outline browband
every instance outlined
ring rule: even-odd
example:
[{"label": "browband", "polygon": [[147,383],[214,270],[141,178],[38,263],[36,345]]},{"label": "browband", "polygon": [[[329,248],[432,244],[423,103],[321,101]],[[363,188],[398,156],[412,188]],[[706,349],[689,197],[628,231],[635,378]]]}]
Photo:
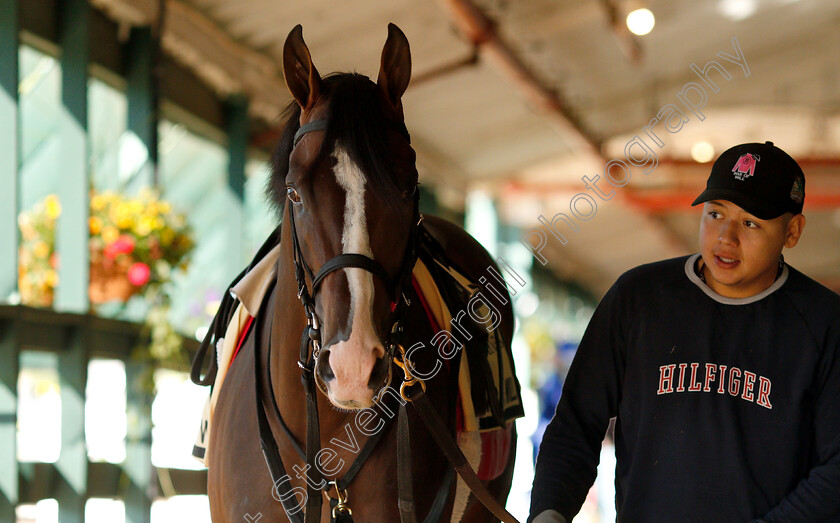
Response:
[{"label": "browband", "polygon": [[[327,119],[320,119],[318,120],[314,120],[303,125],[295,132],[293,143],[293,148],[297,146],[297,145],[306,133],[316,131],[325,131],[327,128]],[[402,135],[410,144],[411,142],[410,135],[403,121],[398,123],[392,123],[391,127]]]}]

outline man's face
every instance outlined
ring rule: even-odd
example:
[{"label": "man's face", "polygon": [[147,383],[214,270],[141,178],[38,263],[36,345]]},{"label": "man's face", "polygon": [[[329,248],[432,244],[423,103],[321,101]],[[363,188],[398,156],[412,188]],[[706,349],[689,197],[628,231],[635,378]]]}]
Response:
[{"label": "man's face", "polygon": [[703,273],[708,286],[720,295],[735,298],[750,297],[768,288],[776,279],[779,257],[783,247],[793,247],[797,242],[805,222],[804,216],[787,214],[771,220],[762,220],[748,213],[733,203],[723,200],[713,200],[704,204],[699,236],[700,250],[704,262]]}]

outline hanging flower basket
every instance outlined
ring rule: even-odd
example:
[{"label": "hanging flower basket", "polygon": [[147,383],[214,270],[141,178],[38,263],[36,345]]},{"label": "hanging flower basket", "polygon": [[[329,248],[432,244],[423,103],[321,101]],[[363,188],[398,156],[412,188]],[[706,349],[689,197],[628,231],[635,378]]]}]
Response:
[{"label": "hanging flower basket", "polygon": [[123,266],[115,264],[92,263],[90,266],[90,278],[88,290],[88,294],[90,303],[96,305],[114,301],[126,302],[132,296],[138,293],[142,287],[135,286],[128,280],[128,269]]},{"label": "hanging flower basket", "polygon": [[[155,192],[146,190],[133,199],[111,192],[91,193],[90,202],[89,233],[90,276],[88,293],[91,304],[95,305],[113,301],[125,302],[134,295],[145,292],[150,286],[167,282],[175,268],[186,269],[187,258],[194,245],[189,228],[183,215],[173,212],[169,203],[161,200]],[[54,290],[59,283],[58,272],[60,261],[55,249],[55,224],[61,213],[61,206],[56,195],[49,195],[30,210],[21,213],[18,219],[22,238],[19,267],[19,285],[22,304],[47,307],[52,304]]]}]

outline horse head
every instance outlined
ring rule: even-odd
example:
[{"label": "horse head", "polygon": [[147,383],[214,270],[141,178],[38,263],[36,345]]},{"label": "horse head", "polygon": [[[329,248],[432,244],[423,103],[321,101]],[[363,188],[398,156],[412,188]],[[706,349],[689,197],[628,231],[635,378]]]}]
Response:
[{"label": "horse head", "polygon": [[414,262],[410,242],[417,219],[417,180],[416,159],[405,129],[401,99],[409,83],[411,69],[409,43],[401,30],[391,23],[381,59],[381,67],[376,84],[363,75],[342,73],[322,78],[314,66],[300,26],[294,28],[286,39],[283,55],[283,69],[286,83],[294,98],[284,133],[275,153],[270,191],[278,204],[285,199],[296,253],[306,270],[298,271],[298,281],[313,298],[311,321],[315,321],[320,332],[320,348],[315,369],[316,381],[333,405],[343,410],[371,407],[379,390],[390,381],[391,363],[388,341],[394,319],[392,312],[400,299],[401,285]]}]

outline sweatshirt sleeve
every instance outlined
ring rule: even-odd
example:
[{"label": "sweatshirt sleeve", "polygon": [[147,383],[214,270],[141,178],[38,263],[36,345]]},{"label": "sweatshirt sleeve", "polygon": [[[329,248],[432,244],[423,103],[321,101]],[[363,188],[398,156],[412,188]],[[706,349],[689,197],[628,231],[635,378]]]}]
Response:
[{"label": "sweatshirt sleeve", "polygon": [[815,464],[806,477],[774,508],[762,519],[768,523],[795,521],[840,521],[840,321],[834,320],[833,339],[823,356],[818,374],[814,404]]},{"label": "sweatshirt sleeve", "polygon": [[610,418],[616,415],[623,376],[626,334],[622,324],[622,306],[619,289],[622,282],[620,278],[598,305],[581,341],[566,379],[557,409],[545,432],[538,454],[532,491],[529,522],[546,510],[556,510],[569,522],[578,513],[595,478],[602,443]]}]

